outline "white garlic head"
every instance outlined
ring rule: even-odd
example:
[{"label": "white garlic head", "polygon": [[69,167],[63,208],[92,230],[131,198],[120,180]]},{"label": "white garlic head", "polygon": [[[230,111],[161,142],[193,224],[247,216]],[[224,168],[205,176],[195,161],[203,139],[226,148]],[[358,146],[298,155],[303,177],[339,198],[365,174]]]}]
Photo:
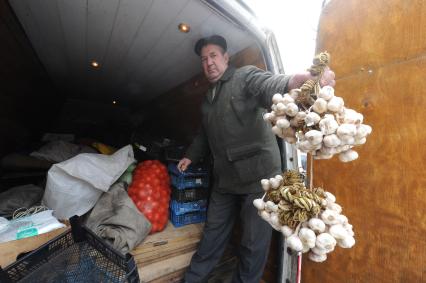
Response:
[{"label": "white garlic head", "polygon": [[359,124],[363,122],[363,115],[360,113],[359,113],[352,109],[345,108],[344,111],[344,117],[343,119],[344,123],[355,124]]},{"label": "white garlic head", "polygon": [[305,138],[313,145],[316,145],[321,143],[323,139],[323,135],[321,131],[315,130],[310,130],[305,134]]},{"label": "white garlic head", "polygon": [[270,183],[268,179],[262,179],[261,181],[261,185],[264,191],[268,191],[269,190],[271,186],[270,187]]},{"label": "white garlic head", "polygon": [[327,209],[329,209],[335,211],[339,214],[342,212],[342,207],[338,204],[333,202],[331,203],[327,203]]},{"label": "white garlic head", "polygon": [[349,162],[357,159],[358,157],[358,153],[356,151],[352,150],[348,150],[339,154],[339,160],[343,162]]},{"label": "white garlic head", "polygon": [[355,240],[353,236],[348,236],[342,239],[339,239],[338,242],[337,241],[339,247],[344,248],[350,248],[354,246],[355,244]]},{"label": "white garlic head", "polygon": [[293,234],[287,238],[287,243],[289,247],[290,248],[295,251],[302,251],[303,249],[303,244],[299,237],[298,236]]},{"label": "white garlic head", "polygon": [[332,115],[327,117],[324,117],[324,118],[320,120],[319,125],[320,128],[322,133],[325,135],[330,135],[335,133],[339,126],[337,122]]},{"label": "white garlic head", "polygon": [[328,233],[331,235],[336,239],[343,239],[349,236],[347,231],[343,227],[341,224],[337,224],[330,226]]},{"label": "white garlic head", "polygon": [[292,235],[293,233],[293,231],[289,226],[285,225],[281,227],[281,231],[282,233],[286,238]]},{"label": "white garlic head", "polygon": [[253,199],[253,204],[258,210],[262,210],[265,209],[265,201],[264,203],[263,199],[255,199],[254,201]]},{"label": "white garlic head", "polygon": [[306,116],[305,118],[305,122],[308,127],[311,126],[318,124],[321,119],[321,118],[317,113],[313,112],[309,112]]},{"label": "white garlic head", "polygon": [[325,250],[328,252],[333,250],[336,244],[336,242],[335,238],[328,233],[322,233],[316,237],[316,247],[319,247],[317,248]]},{"label": "white garlic head", "polygon": [[285,118],[283,117],[281,117],[276,120],[276,126],[282,129],[288,128],[290,126],[290,122]]},{"label": "white garlic head", "polygon": [[273,95],[272,100],[273,103],[276,104],[282,101],[283,97],[280,93],[277,93]]},{"label": "white garlic head", "polygon": [[325,209],[321,214],[321,218],[324,222],[325,224],[332,225],[337,224],[339,223],[338,216],[340,214],[336,212],[336,211],[328,209]]},{"label": "white garlic head", "polygon": [[344,103],[343,99],[340,97],[334,96],[329,100],[327,105],[327,109],[332,112],[341,112],[343,111]]},{"label": "white garlic head", "polygon": [[327,111],[327,101],[325,99],[321,98],[317,98],[312,107],[312,108],[316,113],[321,114]]},{"label": "white garlic head", "polygon": [[[314,231],[308,228],[301,228],[299,232],[299,237],[303,244],[303,245],[308,247],[311,248],[315,247],[316,240],[316,236]],[[343,227],[342,228],[343,230]]]},{"label": "white garlic head", "polygon": [[327,255],[325,254],[319,255],[315,253],[311,252],[308,254],[308,258],[312,261],[317,262],[323,262],[327,259]]},{"label": "white garlic head", "polygon": [[290,103],[294,103],[295,100],[288,94],[288,93],[284,95],[281,102],[285,105],[289,104]]},{"label": "white garlic head", "polygon": [[324,136],[323,141],[325,146],[328,147],[333,148],[339,146],[341,143],[341,141],[338,136],[334,134],[332,134]]},{"label": "white garlic head", "polygon": [[318,97],[325,99],[327,101],[334,97],[334,88],[330,86],[323,86],[319,92]]},{"label": "white garlic head", "polygon": [[317,218],[311,218],[308,222],[309,228],[314,231],[314,232],[318,234],[324,232],[325,230],[325,224],[321,219]]},{"label": "white garlic head", "polygon": [[336,133],[339,137],[344,136],[355,136],[355,135],[357,131],[356,125],[352,124],[341,124],[336,131]]},{"label": "white garlic head", "polygon": [[299,110],[298,106],[294,103],[288,103],[286,106],[285,112],[288,116],[292,117],[296,116],[296,115],[299,111]]},{"label": "white garlic head", "polygon": [[328,204],[335,203],[336,199],[336,198],[333,194],[329,192],[325,192],[326,200]]}]

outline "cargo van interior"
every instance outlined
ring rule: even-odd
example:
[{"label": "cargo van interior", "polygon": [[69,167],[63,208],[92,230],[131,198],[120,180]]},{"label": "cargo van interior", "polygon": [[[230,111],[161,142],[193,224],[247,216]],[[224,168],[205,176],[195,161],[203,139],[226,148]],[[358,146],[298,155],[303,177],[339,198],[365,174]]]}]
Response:
[{"label": "cargo van interior", "polygon": [[[117,149],[129,144],[134,146],[137,161],[156,159],[167,162],[164,148],[168,146],[187,146],[196,134],[200,123],[200,105],[209,84],[203,76],[199,58],[194,52],[194,44],[201,37],[218,34],[226,38],[232,65],[237,67],[250,64],[275,72],[282,71],[279,56],[270,51],[275,48],[272,34],[257,25],[255,15],[242,1],[192,0],[122,0],[118,1],[90,0],[0,0],[0,192],[4,192],[15,186],[33,184],[44,187],[48,170],[54,162],[35,157],[31,154],[50,141],[60,139],[79,145],[91,146],[95,141]],[[276,271],[276,256],[270,260],[265,276],[273,281]],[[147,148],[142,152],[136,144]]]}]

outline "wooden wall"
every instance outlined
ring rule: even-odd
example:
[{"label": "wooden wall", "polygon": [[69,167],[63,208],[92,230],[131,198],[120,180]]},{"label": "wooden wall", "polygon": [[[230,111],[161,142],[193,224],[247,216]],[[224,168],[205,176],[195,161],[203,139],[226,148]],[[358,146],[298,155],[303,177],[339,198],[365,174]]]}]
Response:
[{"label": "wooden wall", "polygon": [[6,153],[21,149],[31,139],[33,135],[46,128],[49,122],[49,116],[56,111],[58,98],[53,95],[53,87],[44,69],[40,63],[27,38],[6,0],[0,0],[0,157]]},{"label": "wooden wall", "polygon": [[332,0],[323,10],[319,26],[317,51],[328,50],[331,54],[331,66],[337,74],[336,94],[343,97],[346,105],[364,114],[365,122],[373,127],[373,132],[366,144],[358,148],[359,159],[345,165],[336,159],[314,162],[315,172],[314,181],[317,186],[322,186],[334,193],[354,228],[357,243],[351,250],[337,248],[325,263],[317,264],[304,259],[302,271],[302,282],[325,282],[329,283],[354,282],[401,282],[426,282],[426,132],[425,127],[426,111],[426,2],[413,0]]}]

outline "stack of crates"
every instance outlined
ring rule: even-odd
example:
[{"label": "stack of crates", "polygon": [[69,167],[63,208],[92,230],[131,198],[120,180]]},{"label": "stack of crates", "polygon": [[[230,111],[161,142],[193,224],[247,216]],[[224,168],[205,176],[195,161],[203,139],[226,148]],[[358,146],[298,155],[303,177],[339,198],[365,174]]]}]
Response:
[{"label": "stack of crates", "polygon": [[207,204],[209,181],[209,174],[207,169],[202,166],[190,166],[186,171],[182,172],[178,171],[176,163],[169,163],[168,168],[171,177],[172,189],[172,195],[170,207],[170,217],[171,221],[175,227],[180,227],[188,224],[204,222],[206,218]]}]

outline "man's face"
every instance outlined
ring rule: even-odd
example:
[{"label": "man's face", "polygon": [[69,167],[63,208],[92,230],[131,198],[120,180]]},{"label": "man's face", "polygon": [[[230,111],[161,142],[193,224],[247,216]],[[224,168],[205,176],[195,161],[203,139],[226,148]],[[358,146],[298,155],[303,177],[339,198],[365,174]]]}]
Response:
[{"label": "man's face", "polygon": [[229,57],[227,53],[223,53],[223,49],[220,46],[212,44],[208,44],[201,49],[201,60],[204,73],[210,83],[214,83],[218,81],[222,76],[228,66]]}]

